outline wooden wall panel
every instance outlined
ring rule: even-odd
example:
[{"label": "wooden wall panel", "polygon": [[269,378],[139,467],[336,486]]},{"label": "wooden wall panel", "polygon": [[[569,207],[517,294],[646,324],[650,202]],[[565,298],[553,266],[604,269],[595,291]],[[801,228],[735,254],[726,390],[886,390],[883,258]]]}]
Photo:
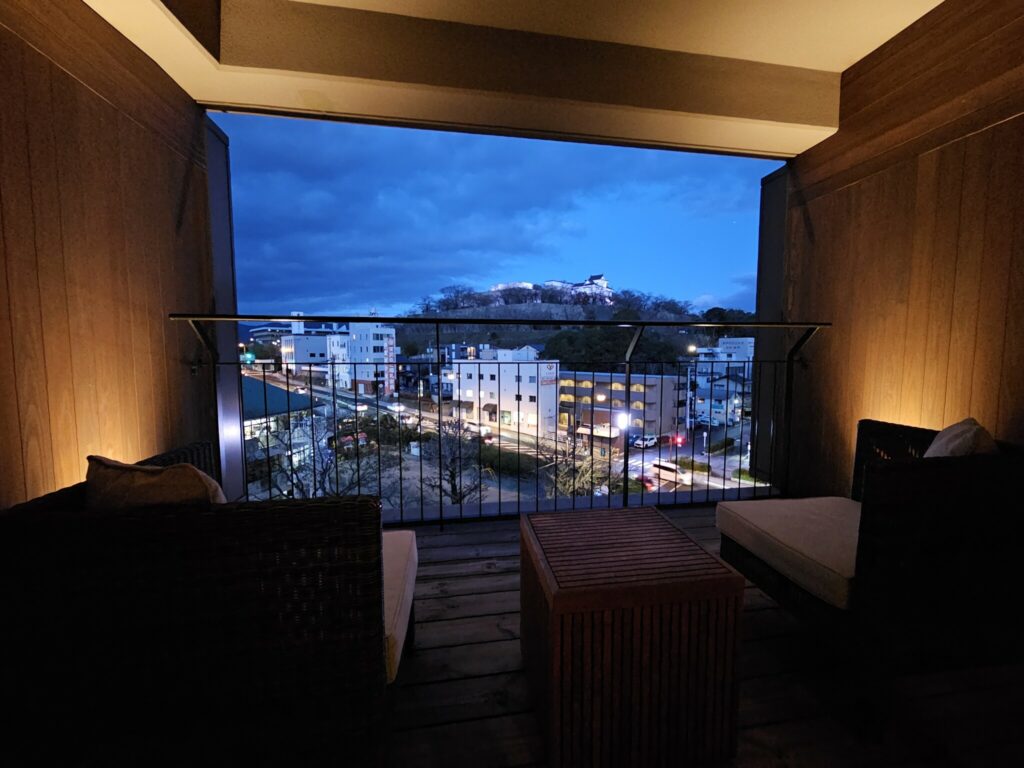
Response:
[{"label": "wooden wall panel", "polygon": [[6,478],[0,493],[1,507],[80,481],[90,452],[130,462],[189,441],[216,437],[210,369],[192,374],[198,344],[186,328],[170,328],[169,311],[206,311],[212,303],[205,168],[202,147],[203,113],[148,59],[77,0],[51,0],[30,4],[17,1],[0,9],[0,230],[3,260],[0,272],[0,362],[10,374],[0,377],[0,461]]},{"label": "wooden wall panel", "polygon": [[2,46],[0,50],[0,75],[12,97],[10,106],[0,111],[0,143],[5,147],[0,157],[0,177],[3,189],[5,261],[11,331],[15,347],[16,364],[10,373],[14,379],[19,420],[26,492],[31,498],[54,486],[53,466],[49,428],[49,409],[46,391],[46,374],[32,200],[21,180],[31,179],[25,106],[24,51],[18,47]]},{"label": "wooden wall panel", "polygon": [[797,378],[798,406],[792,453],[796,493],[848,493],[857,419],[871,418],[939,428],[972,414],[1002,439],[1024,441],[1024,399],[1022,306],[1024,209],[1024,50],[1018,44],[1024,28],[1024,8],[1018,3],[981,3],[949,1],[843,75],[843,118],[837,135],[792,161],[786,272],[789,319],[822,318],[835,324],[807,350],[808,369]]}]

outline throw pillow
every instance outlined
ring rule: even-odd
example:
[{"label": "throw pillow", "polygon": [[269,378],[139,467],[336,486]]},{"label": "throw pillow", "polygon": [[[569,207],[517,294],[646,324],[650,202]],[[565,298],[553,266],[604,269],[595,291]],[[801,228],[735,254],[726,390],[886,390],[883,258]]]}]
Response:
[{"label": "throw pillow", "polygon": [[144,506],[172,504],[225,503],[226,499],[220,486],[215,480],[190,464],[176,464],[165,467],[145,466],[127,464],[99,456],[88,456],[86,487],[87,506],[94,508],[119,509]]},{"label": "throw pillow", "polygon": [[962,421],[947,427],[937,434],[925,453],[923,458],[962,456],[976,454],[990,454],[998,452],[998,448],[991,434],[973,418],[968,417]]}]

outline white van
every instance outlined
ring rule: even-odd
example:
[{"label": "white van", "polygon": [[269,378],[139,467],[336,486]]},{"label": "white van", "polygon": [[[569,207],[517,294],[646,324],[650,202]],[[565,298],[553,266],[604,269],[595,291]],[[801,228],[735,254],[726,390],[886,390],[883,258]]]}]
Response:
[{"label": "white van", "polygon": [[670,482],[685,485],[692,485],[692,473],[667,460],[654,460],[650,466],[650,474],[664,482]]}]

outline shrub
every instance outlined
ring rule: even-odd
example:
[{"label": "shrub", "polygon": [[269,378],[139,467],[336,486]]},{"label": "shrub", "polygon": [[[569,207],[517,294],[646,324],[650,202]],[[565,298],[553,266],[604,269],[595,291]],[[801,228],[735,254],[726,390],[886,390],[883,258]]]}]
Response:
[{"label": "shrub", "polygon": [[727,437],[722,440],[716,441],[709,446],[709,453],[713,454],[724,451],[736,444],[735,438]]},{"label": "shrub", "polygon": [[675,463],[683,469],[690,470],[695,473],[702,473],[706,474],[710,472],[710,464],[693,459],[689,457],[678,458]]},{"label": "shrub", "polygon": [[533,456],[509,450],[499,452],[499,447],[495,445],[480,445],[480,461],[483,467],[491,469],[500,477],[518,477],[526,479],[535,477],[537,468],[537,459]]}]

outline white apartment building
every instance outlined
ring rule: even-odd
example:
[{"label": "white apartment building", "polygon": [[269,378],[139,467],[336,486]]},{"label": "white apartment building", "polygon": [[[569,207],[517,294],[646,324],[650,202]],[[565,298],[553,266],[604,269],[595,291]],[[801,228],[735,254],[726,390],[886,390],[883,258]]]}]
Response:
[{"label": "white apartment building", "polygon": [[375,322],[349,324],[347,338],[347,365],[336,366],[347,375],[345,388],[359,394],[378,394],[382,396],[389,396],[397,392],[396,381],[397,376],[396,359],[397,350],[395,329]]},{"label": "white apartment building", "polygon": [[726,376],[739,376],[750,381],[752,377],[755,339],[751,337],[724,337],[719,340],[716,347],[697,348],[696,379],[698,387],[709,388],[716,379]]},{"label": "white apartment building", "polygon": [[397,350],[395,329],[375,322],[351,323],[347,330],[325,332],[321,330],[306,333],[302,321],[293,321],[293,333],[281,337],[282,366],[293,376],[312,376],[315,383],[328,384],[332,375],[337,388],[361,394],[389,396],[397,392],[396,381],[397,375],[396,358]]},{"label": "white apartment building", "polygon": [[282,363],[282,367],[290,375],[303,378],[312,374],[314,380],[321,382],[325,381],[328,375],[328,365],[331,359],[329,353],[329,336],[300,333],[298,334],[287,334],[280,337],[280,347]]},{"label": "white apartment building", "polygon": [[516,349],[482,349],[480,357],[454,360],[442,373],[453,383],[452,413],[464,419],[505,428],[518,428],[527,433],[554,440],[557,423],[559,362],[552,360],[539,360],[537,350],[529,346]]}]

